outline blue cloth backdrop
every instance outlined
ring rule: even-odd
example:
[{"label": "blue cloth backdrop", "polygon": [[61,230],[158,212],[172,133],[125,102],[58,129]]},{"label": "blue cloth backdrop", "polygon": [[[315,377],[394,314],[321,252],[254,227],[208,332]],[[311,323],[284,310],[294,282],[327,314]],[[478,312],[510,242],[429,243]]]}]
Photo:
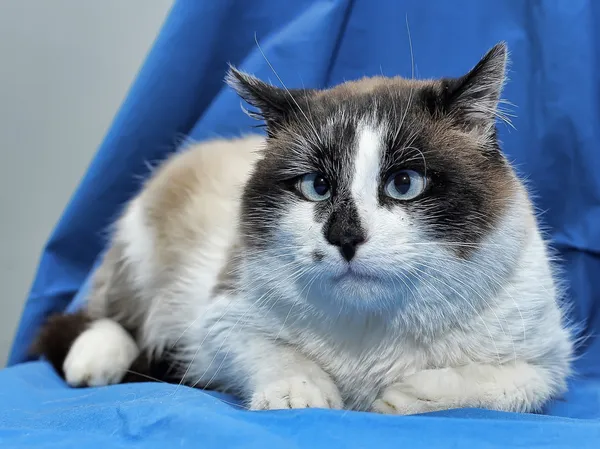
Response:
[{"label": "blue cloth backdrop", "polygon": [[[582,448],[600,448],[600,274],[600,61],[599,57],[600,3],[593,0],[471,0],[332,0],[324,1],[242,0],[180,0],[175,3],[163,29],[86,174],[43,251],[40,263],[17,333],[8,368],[0,372],[0,446],[4,448],[62,447],[180,447],[341,448],[365,447]],[[450,411],[415,417],[396,417],[314,410],[251,413],[234,407],[230,398],[165,384],[140,384],[91,389],[68,389],[44,362],[28,361],[27,346],[48,313],[62,311],[81,301],[89,275],[105,242],[105,229],[148,172],[147,163],[161,160],[187,138],[199,139],[248,131],[253,122],[241,112],[239,99],[221,82],[228,61],[264,79],[276,79],[257,48],[255,37],[288,87],[323,87],[367,75],[411,75],[411,60],[406,21],[410,26],[417,76],[428,77],[464,74],[496,41],[507,40],[512,55],[511,78],[504,96],[515,105],[514,130],[500,128],[505,151],[534,190],[542,219],[562,257],[573,307],[572,317],[588,336],[579,349],[576,375],[567,396],[550,404],[544,415],[522,415],[475,410]]]}]

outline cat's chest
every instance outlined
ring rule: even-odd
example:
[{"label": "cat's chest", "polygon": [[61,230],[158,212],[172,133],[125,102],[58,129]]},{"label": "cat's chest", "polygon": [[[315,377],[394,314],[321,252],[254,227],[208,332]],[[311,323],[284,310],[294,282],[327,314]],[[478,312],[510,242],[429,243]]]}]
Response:
[{"label": "cat's chest", "polygon": [[305,332],[300,335],[295,335],[294,342],[299,350],[322,367],[332,378],[338,387],[347,406],[351,405],[353,409],[368,409],[372,403],[377,397],[381,389],[404,377],[424,368],[427,359],[426,354],[415,346],[395,335],[388,335],[378,339],[369,337],[348,340],[341,338],[336,339],[334,335],[315,335]]}]

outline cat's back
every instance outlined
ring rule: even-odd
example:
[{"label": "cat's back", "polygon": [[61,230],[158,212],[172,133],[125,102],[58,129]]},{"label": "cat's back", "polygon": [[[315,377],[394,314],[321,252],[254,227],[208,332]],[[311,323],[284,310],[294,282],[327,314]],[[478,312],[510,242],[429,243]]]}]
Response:
[{"label": "cat's back", "polygon": [[166,162],[151,179],[140,196],[148,224],[154,228],[158,246],[162,243],[169,245],[189,243],[189,239],[195,239],[198,233],[208,232],[214,228],[234,224],[243,187],[260,153],[260,148],[264,140],[261,136],[253,135],[231,140],[213,140],[194,145]]},{"label": "cat's back", "polygon": [[157,272],[167,272],[193,264],[210,272],[218,270],[227,249],[236,237],[240,198],[245,184],[256,162],[260,157],[264,138],[256,134],[235,139],[206,141],[189,147],[185,150],[176,154],[159,166],[146,183],[139,195],[130,202],[117,225],[115,240],[122,245],[125,257],[138,272],[139,289],[149,286],[148,276],[156,277]]}]

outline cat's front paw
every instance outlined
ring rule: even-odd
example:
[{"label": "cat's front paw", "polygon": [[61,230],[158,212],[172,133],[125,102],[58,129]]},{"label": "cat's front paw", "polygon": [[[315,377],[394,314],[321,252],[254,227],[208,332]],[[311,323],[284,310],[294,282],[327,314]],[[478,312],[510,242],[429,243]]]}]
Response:
[{"label": "cat's front paw", "polygon": [[306,408],[324,408],[341,409],[344,405],[338,389],[334,383],[326,377],[313,379],[307,376],[294,376],[268,384],[254,393],[251,399],[250,405],[250,409],[257,410],[289,409]]},{"label": "cat's front paw", "polygon": [[445,369],[436,369],[420,371],[413,375],[407,377],[402,381],[385,388],[372,407],[372,411],[387,414],[411,415],[454,408],[459,405],[457,399],[460,393],[455,382],[455,374],[450,368]]}]

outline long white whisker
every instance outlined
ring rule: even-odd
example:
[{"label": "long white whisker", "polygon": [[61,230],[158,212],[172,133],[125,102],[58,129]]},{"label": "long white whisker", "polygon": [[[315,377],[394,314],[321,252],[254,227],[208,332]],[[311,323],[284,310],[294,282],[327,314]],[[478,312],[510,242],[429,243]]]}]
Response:
[{"label": "long white whisker", "polygon": [[[467,298],[461,293],[456,289],[449,284],[443,284],[448,288],[453,291],[456,295],[464,301],[480,319],[482,323],[489,335],[496,352],[498,361],[500,364],[501,360],[499,351],[492,333],[491,332],[484,319],[479,312]],[[415,267],[412,267],[418,270],[424,275],[429,276],[429,274]],[[447,271],[443,272],[439,270],[435,270],[445,275],[448,275]],[[433,269],[431,266],[427,265],[427,268]]]},{"label": "long white whisker", "polygon": [[256,33],[255,32],[254,39],[255,37],[255,42],[261,54],[270,68],[281,84],[289,96],[306,120],[308,125],[313,129],[314,135],[318,142],[322,144],[322,141],[319,134],[316,129],[314,124],[305,113],[287,87],[266,56],[258,41]]},{"label": "long white whisker", "polygon": [[[512,346],[515,359],[516,357],[516,349],[513,337],[506,331],[499,317],[496,313],[493,308],[480,292],[467,282],[451,274],[446,270],[439,269],[431,264],[427,264],[426,267],[435,271],[441,275],[446,276],[460,285],[469,289],[478,296],[481,301],[485,304],[488,310],[490,310],[496,319],[500,327],[500,329],[505,336],[511,339]],[[489,330],[483,319],[480,315],[480,317],[489,333]],[[448,288],[449,286],[447,283],[446,285]],[[498,356],[500,358],[499,353]]]}]

